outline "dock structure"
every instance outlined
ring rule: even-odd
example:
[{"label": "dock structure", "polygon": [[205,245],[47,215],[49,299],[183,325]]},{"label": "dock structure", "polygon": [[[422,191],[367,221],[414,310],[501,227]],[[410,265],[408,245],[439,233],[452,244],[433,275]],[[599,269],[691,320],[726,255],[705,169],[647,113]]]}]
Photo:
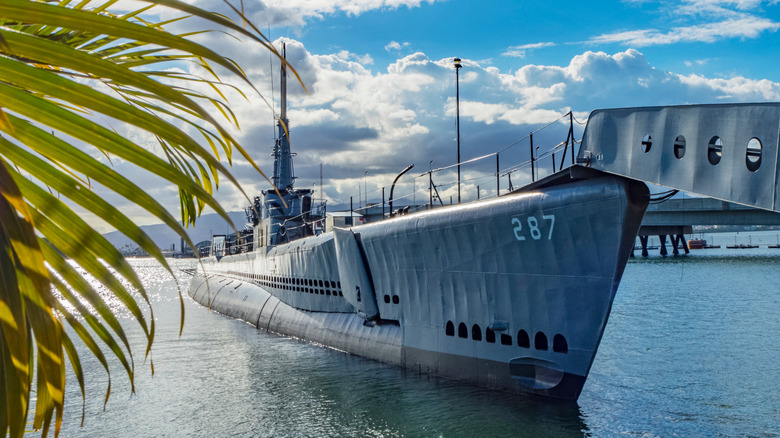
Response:
[{"label": "dock structure", "polygon": [[706,225],[742,225],[746,226],[763,225],[780,225],[780,213],[710,198],[696,197],[670,199],[661,203],[649,205],[642,222],[642,227],[651,226]]},{"label": "dock structure", "polygon": [[[645,257],[649,256],[649,249],[651,249],[648,243],[650,235],[659,237],[659,254],[663,256],[669,255],[665,244],[668,236],[671,245],[672,255],[679,255],[680,250],[684,251],[685,255],[689,253],[689,248],[684,234],[692,234],[692,225],[670,226],[647,226],[643,225],[638,233],[641,249],[641,255]],[[634,255],[632,250],[631,256]]]},{"label": "dock structure", "polygon": [[658,236],[660,243],[658,248],[661,255],[667,255],[666,242],[668,236],[672,247],[672,255],[678,255],[680,249],[687,255],[689,250],[684,234],[692,234],[692,226],[697,225],[719,226],[728,225],[741,225],[745,226],[762,225],[780,225],[780,213],[746,206],[710,198],[689,198],[671,199],[661,203],[650,205],[645,214],[638,235],[643,256],[648,256],[650,249],[656,249],[648,246],[648,236]]},{"label": "dock structure", "polygon": [[771,225],[780,224],[780,141],[780,103],[695,105],[598,110],[590,114],[576,162],[581,166],[714,199],[677,199],[654,205],[649,207],[639,233],[644,255],[647,251],[647,236],[659,235],[661,255],[666,253],[666,236],[672,236],[673,253],[677,251],[677,243],[682,240],[680,230],[658,230],[649,227],[682,227],[694,225]]}]

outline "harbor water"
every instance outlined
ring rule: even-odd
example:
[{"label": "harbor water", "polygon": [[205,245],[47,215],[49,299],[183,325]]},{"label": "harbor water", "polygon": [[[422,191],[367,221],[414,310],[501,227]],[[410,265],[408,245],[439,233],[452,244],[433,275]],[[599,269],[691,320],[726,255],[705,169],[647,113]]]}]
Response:
[{"label": "harbor water", "polygon": [[[629,260],[603,339],[582,395],[576,403],[556,403],[520,397],[407,371],[293,339],[269,334],[201,307],[185,296],[189,278],[178,269],[195,266],[193,261],[171,261],[186,302],[184,334],[178,335],[180,308],[176,281],[152,260],[139,259],[132,262],[151,295],[158,330],[152,353],[144,365],[142,333],[123,315],[136,353],[136,393],[131,395],[128,380],[117,363],[112,366],[110,399],[104,410],[103,399],[108,379],[100,364],[85,352],[81,357],[88,376],[85,425],[80,427],[82,400],[76,380],[70,375],[62,437],[322,437],[326,436],[431,437],[514,436],[518,437],[633,436],[653,437],[780,436],[780,344],[780,249],[726,249],[735,236],[718,236],[722,249],[693,250],[689,256],[661,257],[653,250],[650,257]],[[761,237],[772,244],[775,232]]]}]

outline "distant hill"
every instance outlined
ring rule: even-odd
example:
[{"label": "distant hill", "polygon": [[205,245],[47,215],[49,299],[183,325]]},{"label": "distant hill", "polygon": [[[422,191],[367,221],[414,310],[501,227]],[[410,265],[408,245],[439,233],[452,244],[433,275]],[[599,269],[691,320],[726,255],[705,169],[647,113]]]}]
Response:
[{"label": "distant hill", "polygon": [[[195,244],[205,240],[211,240],[212,234],[228,234],[233,232],[225,220],[221,218],[218,214],[213,213],[204,215],[197,219],[195,227],[191,227],[186,229],[189,236]],[[141,229],[148,234],[151,239],[162,249],[170,249],[171,245],[175,245],[175,251],[181,251],[180,238],[173,230],[163,224],[141,226]],[[137,245],[118,231],[114,231],[103,235],[112,245],[121,250],[129,250],[137,247]],[[228,212],[229,216],[239,230],[242,229],[247,220],[244,211]]]}]

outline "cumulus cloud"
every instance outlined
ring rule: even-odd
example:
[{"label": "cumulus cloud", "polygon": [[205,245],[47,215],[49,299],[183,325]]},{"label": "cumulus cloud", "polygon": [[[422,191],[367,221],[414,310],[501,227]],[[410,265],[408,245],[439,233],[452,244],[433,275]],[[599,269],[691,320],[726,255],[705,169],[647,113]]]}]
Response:
[{"label": "cumulus cloud", "polygon": [[[412,162],[420,174],[429,166],[442,167],[455,163],[455,76],[451,57],[432,59],[422,51],[399,57],[388,65],[368,69],[360,55],[347,52],[311,53],[301,42],[287,39],[287,54],[307,88],[302,88],[290,74],[288,113],[298,187],[316,187],[332,205],[348,202],[365,178],[370,200],[381,199],[381,186],[388,186],[398,172]],[[581,122],[594,108],[649,105],[780,100],[780,83],[742,77],[718,78],[680,74],[655,68],[639,50],[631,49],[610,54],[591,50],[574,56],[566,65],[526,65],[507,72],[466,58],[462,62],[460,90],[461,156],[465,160],[501,149],[571,110]],[[247,99],[234,94],[231,105],[243,129],[235,135],[263,169],[272,170],[271,150],[275,133],[273,108],[278,112],[279,60],[253,64],[258,55],[248,50],[234,56],[269,102],[268,106],[250,90],[244,89]],[[248,166],[238,163],[232,170],[250,195],[267,188],[267,183]],[[471,195],[481,183],[482,197],[494,186],[495,176],[479,182],[477,174],[493,172],[495,163],[491,161],[486,168],[468,167]],[[541,152],[565,139],[567,125],[556,123],[552,134],[534,139]],[[231,211],[242,207],[246,199],[227,184],[221,185],[219,196]],[[401,192],[427,199],[427,178],[417,182],[410,176]],[[502,169],[528,160],[528,145],[501,158]],[[174,191],[159,193],[165,205],[178,206]],[[443,175],[440,180],[443,198],[453,194]],[[513,174],[513,185],[525,183],[522,173]],[[323,166],[324,187],[319,189],[319,165]]]},{"label": "cumulus cloud", "polygon": [[[440,165],[453,162],[455,103],[452,58],[432,59],[421,51],[399,58],[383,71],[371,71],[344,56],[309,53],[302,44],[292,41],[288,47],[310,91],[297,93],[291,104],[292,135],[298,154],[296,164],[302,184],[308,181],[302,172],[316,170],[320,162],[324,164],[328,197],[334,202],[342,202],[357,190],[353,183],[367,170],[373,175],[374,184],[388,184],[396,173],[410,162],[424,163],[433,160]],[[581,120],[593,109],[605,107],[767,100],[780,100],[780,83],[737,77],[727,79],[678,74],[654,68],[639,50],[629,49],[615,54],[587,51],[573,57],[568,65],[526,65],[514,71],[502,73],[498,68],[481,66],[477,61],[464,59],[461,72],[460,103],[461,133],[464,159],[497,150],[571,110]],[[564,139],[550,138],[550,146]]]}]

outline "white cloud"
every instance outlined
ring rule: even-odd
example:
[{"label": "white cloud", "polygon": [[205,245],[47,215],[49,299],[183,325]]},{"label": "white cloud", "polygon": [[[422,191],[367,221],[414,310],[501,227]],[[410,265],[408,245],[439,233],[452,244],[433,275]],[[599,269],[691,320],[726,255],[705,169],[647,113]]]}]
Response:
[{"label": "white cloud", "polygon": [[747,13],[761,8],[762,5],[768,3],[776,3],[773,1],[767,2],[763,0],[687,0],[673,6],[672,11],[676,14],[698,16],[725,17],[734,17],[743,16]]},{"label": "white cloud", "polygon": [[[436,0],[349,0],[345,1],[339,0],[263,0],[256,2],[244,2],[244,6],[248,16],[256,23],[273,23],[275,27],[286,26],[302,27],[312,20],[322,20],[327,16],[341,13],[353,16],[357,16],[369,11],[395,9],[403,7],[412,8],[419,7],[425,3],[432,4]],[[210,9],[219,9],[220,0],[198,0],[199,5],[205,4],[214,6]]]},{"label": "white cloud", "polygon": [[780,84],[765,79],[759,80],[755,80],[742,77],[736,77],[727,79],[715,78],[708,78],[698,75],[692,75],[688,76],[678,76],[680,83],[692,90],[700,90],[709,93],[716,93],[718,99],[743,101],[780,101]]},{"label": "white cloud", "polygon": [[524,58],[529,50],[555,46],[557,44],[550,42],[541,42],[537,43],[526,44],[517,46],[511,46],[504,51],[501,55],[503,56],[512,57]]},{"label": "white cloud", "polygon": [[370,65],[374,63],[373,58],[368,54],[360,55],[349,52],[346,50],[342,50],[335,55],[346,61],[350,60],[354,60],[359,63],[365,65]]},{"label": "white cloud", "polygon": [[684,65],[688,67],[699,66],[703,66],[709,63],[710,59],[700,59],[698,60],[688,60],[684,61]]},{"label": "white cloud", "polygon": [[399,51],[403,48],[411,46],[409,42],[405,42],[401,43],[395,41],[391,41],[391,42],[384,46],[384,49],[389,52],[394,51]]},{"label": "white cloud", "polygon": [[[592,38],[586,43],[597,44],[617,43],[634,47],[694,42],[702,42],[711,43],[719,40],[736,38],[753,39],[764,33],[777,31],[780,27],[780,23],[765,15],[764,6],[776,4],[777,0],[684,0],[680,2],[659,2],[658,7],[651,9],[649,21],[670,23],[669,27],[661,28],[627,29],[606,33]],[[641,0],[628,2],[639,4],[645,3]]]},{"label": "white cloud", "polygon": [[735,38],[757,38],[761,33],[777,31],[780,27],[780,23],[767,19],[756,17],[747,17],[736,19],[677,28],[665,32],[654,29],[631,30],[597,36],[589,40],[588,43],[599,45],[599,44],[618,43],[635,47],[642,47],[656,45],[665,45],[686,42],[714,42],[722,39]]},{"label": "white cloud", "polygon": [[[451,150],[454,134],[454,77],[451,58],[432,60],[420,51],[398,59],[383,72],[372,72],[343,56],[310,54],[300,43],[291,42],[299,68],[311,91],[311,95],[297,94],[292,107],[301,109],[307,117],[291,117],[294,137],[298,146],[297,169],[324,163],[333,173],[325,175],[332,182],[327,192],[333,202],[342,202],[356,191],[353,182],[338,183],[337,179],[357,179],[364,170],[371,169],[374,184],[391,181],[394,174],[409,162],[423,163],[432,159],[441,165],[452,161]],[[631,49],[611,55],[603,52],[587,52],[574,56],[567,66],[527,65],[513,72],[503,73],[495,67],[481,67],[475,60],[462,60],[460,115],[465,159],[489,152],[522,137],[535,127],[551,122],[571,109],[582,120],[591,109],[606,107],[780,99],[780,85],[772,82],[742,78],[723,79],[681,75],[655,69],[640,51]],[[480,137],[478,148],[473,141]],[[328,115],[319,119],[312,115]]]},{"label": "white cloud", "polygon": [[[333,53],[310,53],[299,41],[287,40],[288,58],[308,88],[307,94],[290,75],[288,108],[298,187],[310,187],[319,181],[319,164],[323,164],[326,197],[331,204],[348,202],[350,196],[357,196],[357,188],[365,171],[369,171],[368,186],[374,201],[381,195],[381,186],[388,186],[395,175],[409,163],[415,163],[425,171],[429,161],[434,160],[434,168],[454,163],[455,113],[455,77],[451,58],[432,59],[422,52],[400,57],[385,68],[367,69],[360,55],[344,51]],[[502,71],[495,67],[483,67],[476,61],[464,58],[460,78],[460,110],[463,160],[498,150],[571,110],[581,122],[594,108],[697,103],[780,100],[780,84],[766,80],[740,77],[712,78],[699,75],[686,76],[654,68],[640,51],[629,49],[615,54],[588,51],[573,57],[567,65],[526,65],[513,71]],[[243,127],[238,139],[265,170],[272,171],[270,153],[274,132],[272,111],[249,90],[244,89],[248,99],[231,99],[231,106]],[[250,49],[228,55],[244,66],[253,83],[264,92],[265,98],[278,97],[278,84],[271,90],[271,82],[278,82],[279,60],[273,60],[273,67],[256,61],[258,55]],[[238,164],[232,169],[250,195],[268,187],[267,183],[246,165]],[[227,184],[222,184],[219,196],[231,211],[240,208],[247,201]],[[538,144],[543,150],[563,140],[566,127],[560,125],[561,137],[540,138]],[[164,205],[178,206],[174,191],[159,194]],[[515,163],[527,160],[527,145],[512,159]],[[514,184],[523,184],[523,177],[513,175]],[[442,196],[449,196],[452,188],[444,186]],[[501,159],[502,167],[512,165],[513,161]],[[493,183],[478,183],[483,189]]]}]

